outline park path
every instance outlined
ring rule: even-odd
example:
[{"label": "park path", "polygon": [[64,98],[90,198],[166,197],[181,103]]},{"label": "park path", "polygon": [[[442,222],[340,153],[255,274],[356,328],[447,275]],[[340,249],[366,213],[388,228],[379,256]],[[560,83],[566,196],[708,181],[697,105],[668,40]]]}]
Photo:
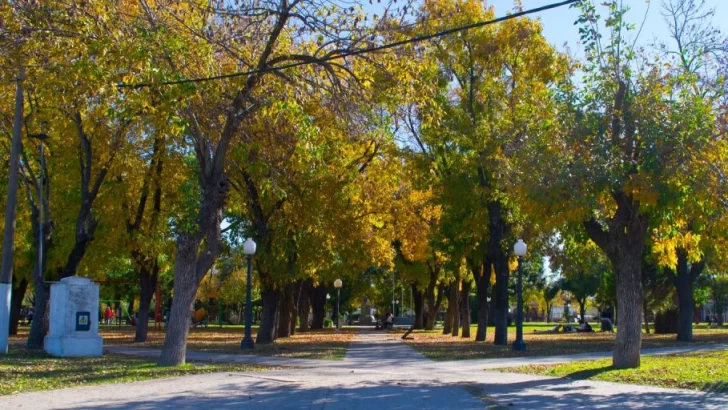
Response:
[{"label": "park path", "polygon": [[[0,409],[69,409],[86,410],[230,408],[259,409],[476,409],[654,409],[728,409],[728,397],[691,391],[601,382],[583,381],[488,371],[484,368],[568,359],[544,358],[435,362],[429,360],[391,335],[371,332],[358,334],[350,345],[344,360],[335,361],[269,358],[257,356],[188,352],[188,360],[209,360],[296,367],[266,372],[228,372],[132,383],[101,385],[0,397]],[[109,346],[108,351],[145,356],[158,356],[160,350]],[[650,354],[666,354],[666,349],[656,349]]]}]

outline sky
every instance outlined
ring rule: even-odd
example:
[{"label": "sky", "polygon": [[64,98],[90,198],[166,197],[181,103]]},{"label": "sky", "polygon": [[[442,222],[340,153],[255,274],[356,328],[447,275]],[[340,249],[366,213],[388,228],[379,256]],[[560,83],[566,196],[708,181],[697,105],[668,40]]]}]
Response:
[{"label": "sky", "polygon": [[[638,44],[648,46],[655,43],[655,40],[668,40],[669,31],[662,15],[663,10],[662,5],[664,0],[623,0],[631,9],[627,14],[627,20],[639,27],[647,12],[646,20],[638,40]],[[551,44],[561,49],[566,43],[575,55],[579,56],[578,29],[574,24],[578,16],[578,10],[565,6],[563,7],[544,11],[536,15],[542,21],[544,29],[544,35]],[[728,33],[728,0],[706,0],[706,6],[715,9],[715,15],[712,22],[724,33]],[[515,3],[514,0],[490,0],[486,2],[494,7],[498,16],[502,15],[513,9]],[[556,2],[559,0],[522,0],[523,9],[535,8]],[[606,16],[606,10],[603,11],[602,17]]]}]

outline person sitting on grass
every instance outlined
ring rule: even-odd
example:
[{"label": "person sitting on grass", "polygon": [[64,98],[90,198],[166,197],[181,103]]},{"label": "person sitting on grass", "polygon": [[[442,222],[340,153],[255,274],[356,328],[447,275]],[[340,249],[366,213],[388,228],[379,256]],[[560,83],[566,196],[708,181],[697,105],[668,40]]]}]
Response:
[{"label": "person sitting on grass", "polygon": [[577,332],[593,332],[593,330],[592,328],[586,320],[582,320],[580,325],[578,329],[577,328]]}]

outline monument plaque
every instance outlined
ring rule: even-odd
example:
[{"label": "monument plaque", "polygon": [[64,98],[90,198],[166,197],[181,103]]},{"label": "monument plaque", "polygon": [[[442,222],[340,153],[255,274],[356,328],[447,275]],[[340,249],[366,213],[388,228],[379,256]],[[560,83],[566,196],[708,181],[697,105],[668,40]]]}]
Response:
[{"label": "monument plaque", "polygon": [[49,332],[44,341],[44,350],[52,356],[63,357],[101,356],[103,352],[103,339],[98,335],[99,287],[89,279],[80,277],[68,277],[51,286],[51,292],[49,322]]}]

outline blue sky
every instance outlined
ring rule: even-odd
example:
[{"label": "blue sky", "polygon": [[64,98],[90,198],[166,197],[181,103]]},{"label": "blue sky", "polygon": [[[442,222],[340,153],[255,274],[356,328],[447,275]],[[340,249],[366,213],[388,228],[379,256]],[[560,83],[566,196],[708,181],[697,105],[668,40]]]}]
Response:
[{"label": "blue sky", "polygon": [[[641,34],[637,43],[647,46],[654,43],[656,39],[666,41],[668,37],[668,31],[662,13],[663,0],[624,0],[624,5],[628,5],[631,9],[627,16],[629,21],[640,25],[647,12],[647,17]],[[578,34],[577,27],[573,24],[578,16],[577,10],[567,6],[542,12],[538,16],[543,23],[544,33],[549,42],[561,49],[565,42],[575,54],[579,56]],[[707,0],[707,5],[717,11],[712,21],[724,34],[728,32],[728,0]],[[491,0],[487,2],[494,7],[498,16],[503,15],[514,7],[514,0]],[[533,8],[553,3],[558,0],[522,0],[524,9]]]}]

